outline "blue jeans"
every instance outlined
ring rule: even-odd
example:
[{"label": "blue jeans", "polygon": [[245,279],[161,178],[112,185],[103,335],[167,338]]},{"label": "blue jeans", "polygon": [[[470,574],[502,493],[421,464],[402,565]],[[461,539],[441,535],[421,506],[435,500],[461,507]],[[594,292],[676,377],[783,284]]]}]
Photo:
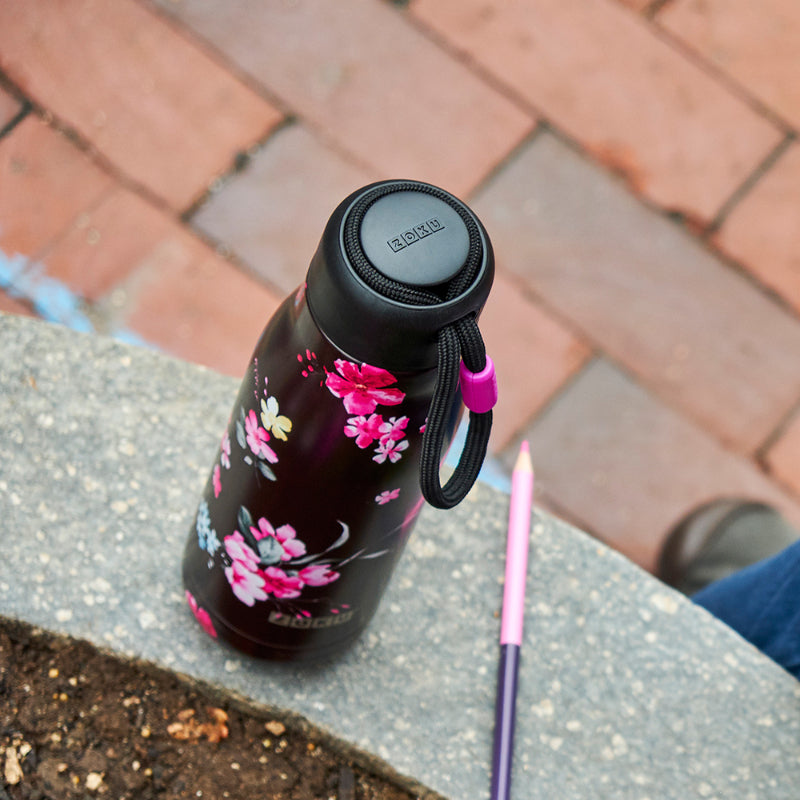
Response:
[{"label": "blue jeans", "polygon": [[779,553],[711,584],[693,596],[692,600],[706,609],[800,680],[800,540]]}]

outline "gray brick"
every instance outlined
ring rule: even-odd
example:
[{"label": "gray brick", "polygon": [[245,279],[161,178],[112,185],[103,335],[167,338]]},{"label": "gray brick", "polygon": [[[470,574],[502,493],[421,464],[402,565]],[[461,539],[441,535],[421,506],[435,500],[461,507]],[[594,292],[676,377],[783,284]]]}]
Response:
[{"label": "gray brick", "polygon": [[506,268],[518,273],[545,303],[571,320],[604,351],[631,370],[649,389],[736,449],[749,453],[762,443],[800,396],[800,322],[671,222],[630,196],[623,186],[547,133],[538,137],[501,171],[473,205],[491,233],[498,256]]},{"label": "gray brick", "polygon": [[800,523],[800,505],[765,477],[752,462],[725,449],[708,433],[664,405],[608,361],[598,360],[591,362],[561,396],[525,432],[530,439],[539,488],[553,506],[646,568],[651,568],[663,538],[670,527],[700,502],[721,496],[741,496],[760,499],[777,505],[796,523]]}]

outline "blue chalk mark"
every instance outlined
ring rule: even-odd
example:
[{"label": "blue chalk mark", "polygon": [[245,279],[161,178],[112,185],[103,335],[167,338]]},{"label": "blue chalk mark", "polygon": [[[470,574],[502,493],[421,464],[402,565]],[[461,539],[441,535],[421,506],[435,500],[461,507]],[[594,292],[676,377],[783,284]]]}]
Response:
[{"label": "blue chalk mark", "polygon": [[27,264],[27,259],[19,254],[9,257],[0,250],[0,288],[7,290],[10,295],[16,296],[13,291],[13,284],[19,275],[21,275]]},{"label": "blue chalk mark", "polygon": [[159,351],[160,349],[151,343],[145,340],[131,330],[124,328],[118,328],[113,331],[113,338],[121,342],[153,350]]},{"label": "blue chalk mark", "polygon": [[[0,288],[6,291],[11,297],[29,302],[39,316],[48,321],[62,324],[76,331],[88,333],[96,332],[94,325],[83,309],[83,299],[60,281],[47,275],[45,266],[39,262],[34,263],[20,254],[9,256],[0,250]],[[158,349],[134,332],[124,328],[118,328],[111,332],[112,337],[120,341],[153,349]]]},{"label": "blue chalk mark", "polygon": [[32,263],[17,253],[12,259],[7,259],[8,269],[4,268],[6,264],[0,263],[3,279],[9,281],[9,294],[26,300],[31,303],[39,316],[48,321],[61,323],[74,330],[85,332],[94,332],[94,326],[82,310],[80,298],[61,282],[46,275],[42,263]]}]

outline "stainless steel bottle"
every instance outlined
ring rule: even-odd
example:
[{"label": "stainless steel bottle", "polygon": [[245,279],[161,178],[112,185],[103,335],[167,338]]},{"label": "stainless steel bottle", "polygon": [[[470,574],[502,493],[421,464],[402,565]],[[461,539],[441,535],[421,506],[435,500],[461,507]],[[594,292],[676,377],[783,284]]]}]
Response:
[{"label": "stainless steel bottle", "polygon": [[456,370],[469,349],[476,373],[483,365],[482,342],[475,351],[476,318],[487,298],[493,277],[493,258],[487,235],[471,211],[450,194],[424,183],[389,181],[365,187],[347,198],[333,213],[309,268],[306,284],[287,298],[267,325],[256,346],[225,431],[185,549],[183,573],[188,603],[207,632],[253,655],[285,659],[325,658],[343,649],[359,635],[372,617],[424,501],[423,490],[436,505],[453,505],[472,484],[484,453],[492,412],[470,412],[476,431],[470,466],[461,468],[461,486],[440,491],[438,465],[462,409]]}]

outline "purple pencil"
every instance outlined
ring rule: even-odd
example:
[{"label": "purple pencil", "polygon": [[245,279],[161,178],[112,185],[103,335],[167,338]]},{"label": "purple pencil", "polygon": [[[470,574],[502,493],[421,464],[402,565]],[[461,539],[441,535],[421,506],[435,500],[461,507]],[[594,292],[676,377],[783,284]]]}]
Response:
[{"label": "purple pencil", "polygon": [[522,635],[530,526],[533,497],[534,477],[528,442],[523,441],[513,470],[508,532],[497,688],[491,791],[491,800],[508,800],[510,794],[518,668]]}]

